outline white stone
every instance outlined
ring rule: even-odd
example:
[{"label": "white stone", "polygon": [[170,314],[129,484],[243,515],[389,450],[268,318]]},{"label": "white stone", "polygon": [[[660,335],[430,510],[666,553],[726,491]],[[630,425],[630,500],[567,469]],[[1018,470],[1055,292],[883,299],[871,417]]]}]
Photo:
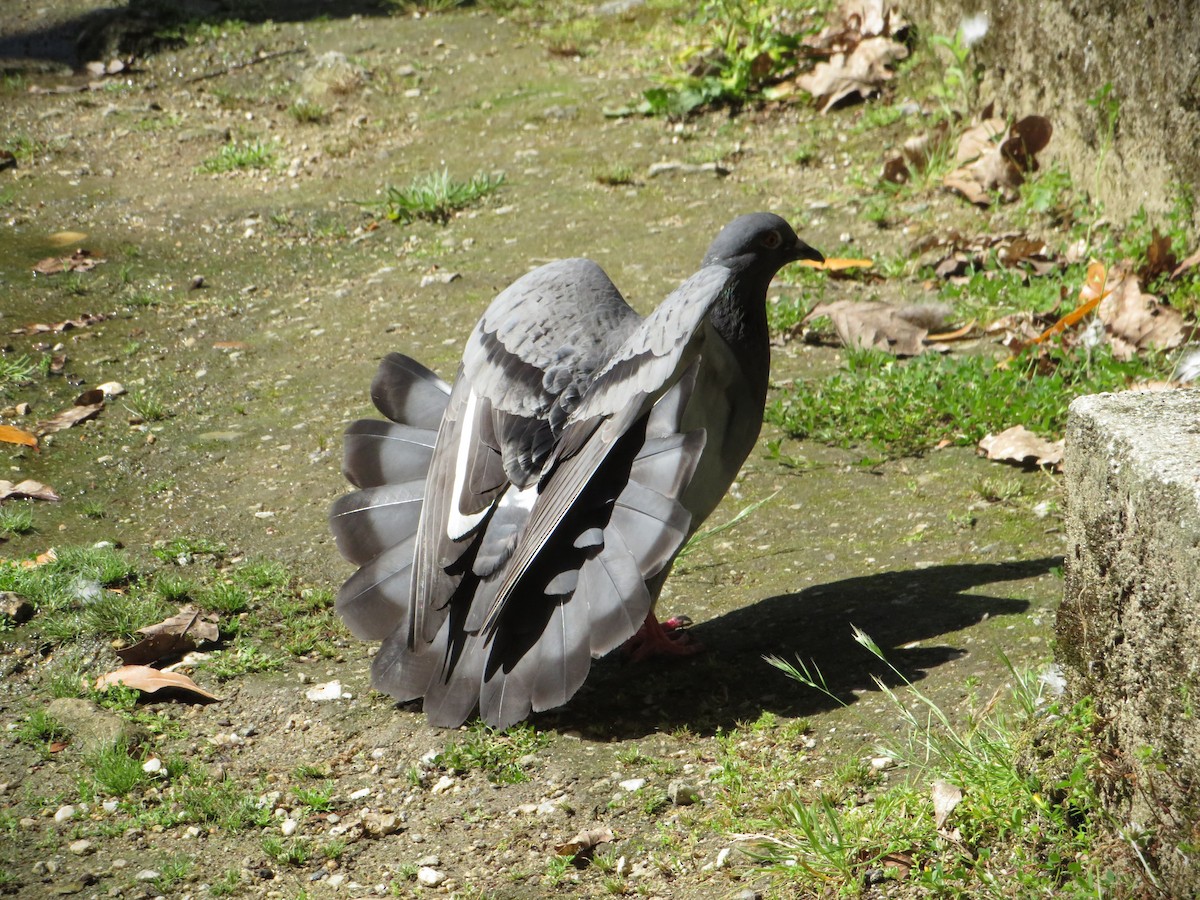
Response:
[{"label": "white stone", "polygon": [[156,775],[162,772],[164,767],[162,760],[156,757],[152,757],[143,762],[142,769],[146,774]]},{"label": "white stone", "polygon": [[291,837],[297,831],[298,823],[295,819],[287,818],[281,823],[280,830],[284,837]]},{"label": "white stone", "polygon": [[639,790],[645,786],[646,782],[646,778],[632,778],[619,782],[619,786],[626,791],[631,792]]},{"label": "white stone", "polygon": [[60,824],[69,821],[75,816],[76,812],[75,807],[70,805],[64,805],[58,809],[54,815],[54,821]]},{"label": "white stone", "polygon": [[340,699],[342,695],[342,688],[339,681],[335,680],[329,682],[316,685],[305,692],[305,695],[308,700],[315,702],[334,700]]},{"label": "white stone", "polygon": [[428,866],[418,868],[417,879],[420,884],[427,887],[437,887],[447,878],[443,872]]}]

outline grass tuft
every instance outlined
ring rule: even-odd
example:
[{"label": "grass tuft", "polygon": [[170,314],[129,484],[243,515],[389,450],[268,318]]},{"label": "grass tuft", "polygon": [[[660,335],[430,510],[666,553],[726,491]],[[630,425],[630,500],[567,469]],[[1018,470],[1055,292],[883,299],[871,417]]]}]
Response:
[{"label": "grass tuft", "polygon": [[407,188],[387,187],[383,210],[390,220],[407,224],[417,219],[422,219],[438,223],[446,223],[455,212],[468,207],[498,190],[505,181],[503,174],[492,175],[481,173],[475,175],[468,181],[452,180],[447,169],[441,171],[418,176],[413,179]]},{"label": "grass tuft", "polygon": [[213,173],[222,173],[243,170],[269,169],[275,167],[278,159],[278,148],[274,143],[257,141],[235,142],[224,145],[216,155],[204,160],[199,167],[200,172]]}]

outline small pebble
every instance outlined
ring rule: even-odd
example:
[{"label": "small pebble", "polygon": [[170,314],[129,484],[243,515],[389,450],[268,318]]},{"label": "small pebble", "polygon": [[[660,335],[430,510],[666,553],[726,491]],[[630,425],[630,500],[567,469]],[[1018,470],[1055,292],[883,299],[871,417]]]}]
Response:
[{"label": "small pebble", "polygon": [[446,880],[446,875],[442,872],[431,867],[426,866],[418,869],[417,879],[420,884],[427,887],[436,887],[442,884]]},{"label": "small pebble", "polygon": [[452,788],[454,783],[452,778],[447,775],[443,775],[433,786],[430,791],[434,794],[440,794]]},{"label": "small pebble", "polygon": [[646,785],[646,778],[633,778],[619,782],[619,786],[626,791],[631,792],[639,790]]},{"label": "small pebble", "polygon": [[75,815],[76,811],[74,806],[68,805],[64,805],[57,810],[54,815],[54,821],[60,824],[71,820]]},{"label": "small pebble", "polygon": [[156,757],[152,757],[143,763],[142,768],[145,773],[153,775],[160,773],[164,767],[162,761]]},{"label": "small pebble", "polygon": [[372,792],[372,789],[368,787],[364,787],[356,790],[349,795],[349,800],[354,801],[360,800],[370,796]]},{"label": "small pebble", "polygon": [[140,882],[148,882],[157,880],[161,877],[161,873],[152,869],[145,869],[138,872],[135,876],[135,881]]},{"label": "small pebble", "polygon": [[72,842],[69,846],[70,852],[76,855],[85,855],[93,851],[94,848],[93,843],[85,839],[81,839]]},{"label": "small pebble", "polygon": [[284,837],[291,837],[297,831],[298,823],[295,819],[287,818],[281,823],[280,830]]}]

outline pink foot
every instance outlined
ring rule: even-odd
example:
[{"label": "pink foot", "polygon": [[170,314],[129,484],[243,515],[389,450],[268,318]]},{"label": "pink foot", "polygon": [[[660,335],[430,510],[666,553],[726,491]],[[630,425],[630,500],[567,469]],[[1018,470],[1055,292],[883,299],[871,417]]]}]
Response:
[{"label": "pink foot", "polygon": [[703,650],[703,645],[683,629],[692,623],[687,617],[673,617],[660,624],[651,610],[640,630],[622,647],[622,653],[627,660],[633,662],[641,662],[658,656],[681,657],[693,655]]}]

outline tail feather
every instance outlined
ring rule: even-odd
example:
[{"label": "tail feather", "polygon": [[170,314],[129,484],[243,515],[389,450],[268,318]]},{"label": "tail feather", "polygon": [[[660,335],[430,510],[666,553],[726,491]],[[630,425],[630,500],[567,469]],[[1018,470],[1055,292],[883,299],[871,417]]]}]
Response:
[{"label": "tail feather", "polygon": [[343,474],[355,487],[365,488],[426,478],[437,434],[434,430],[421,428],[374,419],[353,421],[344,435]]},{"label": "tail feather", "polygon": [[407,540],[389,547],[361,568],[344,583],[337,596],[336,609],[353,635],[364,640],[382,640],[400,631],[406,641],[409,628],[411,587],[411,569],[414,553],[414,538],[410,536]]},{"label": "tail feather", "polygon": [[410,542],[417,529],[424,493],[424,480],[419,480],[364,489],[344,495],[333,503],[330,513],[330,526],[339,550],[347,560],[357,565],[366,564],[392,546],[406,541]]},{"label": "tail feather", "polygon": [[401,353],[390,353],[382,360],[371,387],[371,398],[380,412],[394,422],[434,430],[438,428],[448,403],[450,386],[425,366]]}]

